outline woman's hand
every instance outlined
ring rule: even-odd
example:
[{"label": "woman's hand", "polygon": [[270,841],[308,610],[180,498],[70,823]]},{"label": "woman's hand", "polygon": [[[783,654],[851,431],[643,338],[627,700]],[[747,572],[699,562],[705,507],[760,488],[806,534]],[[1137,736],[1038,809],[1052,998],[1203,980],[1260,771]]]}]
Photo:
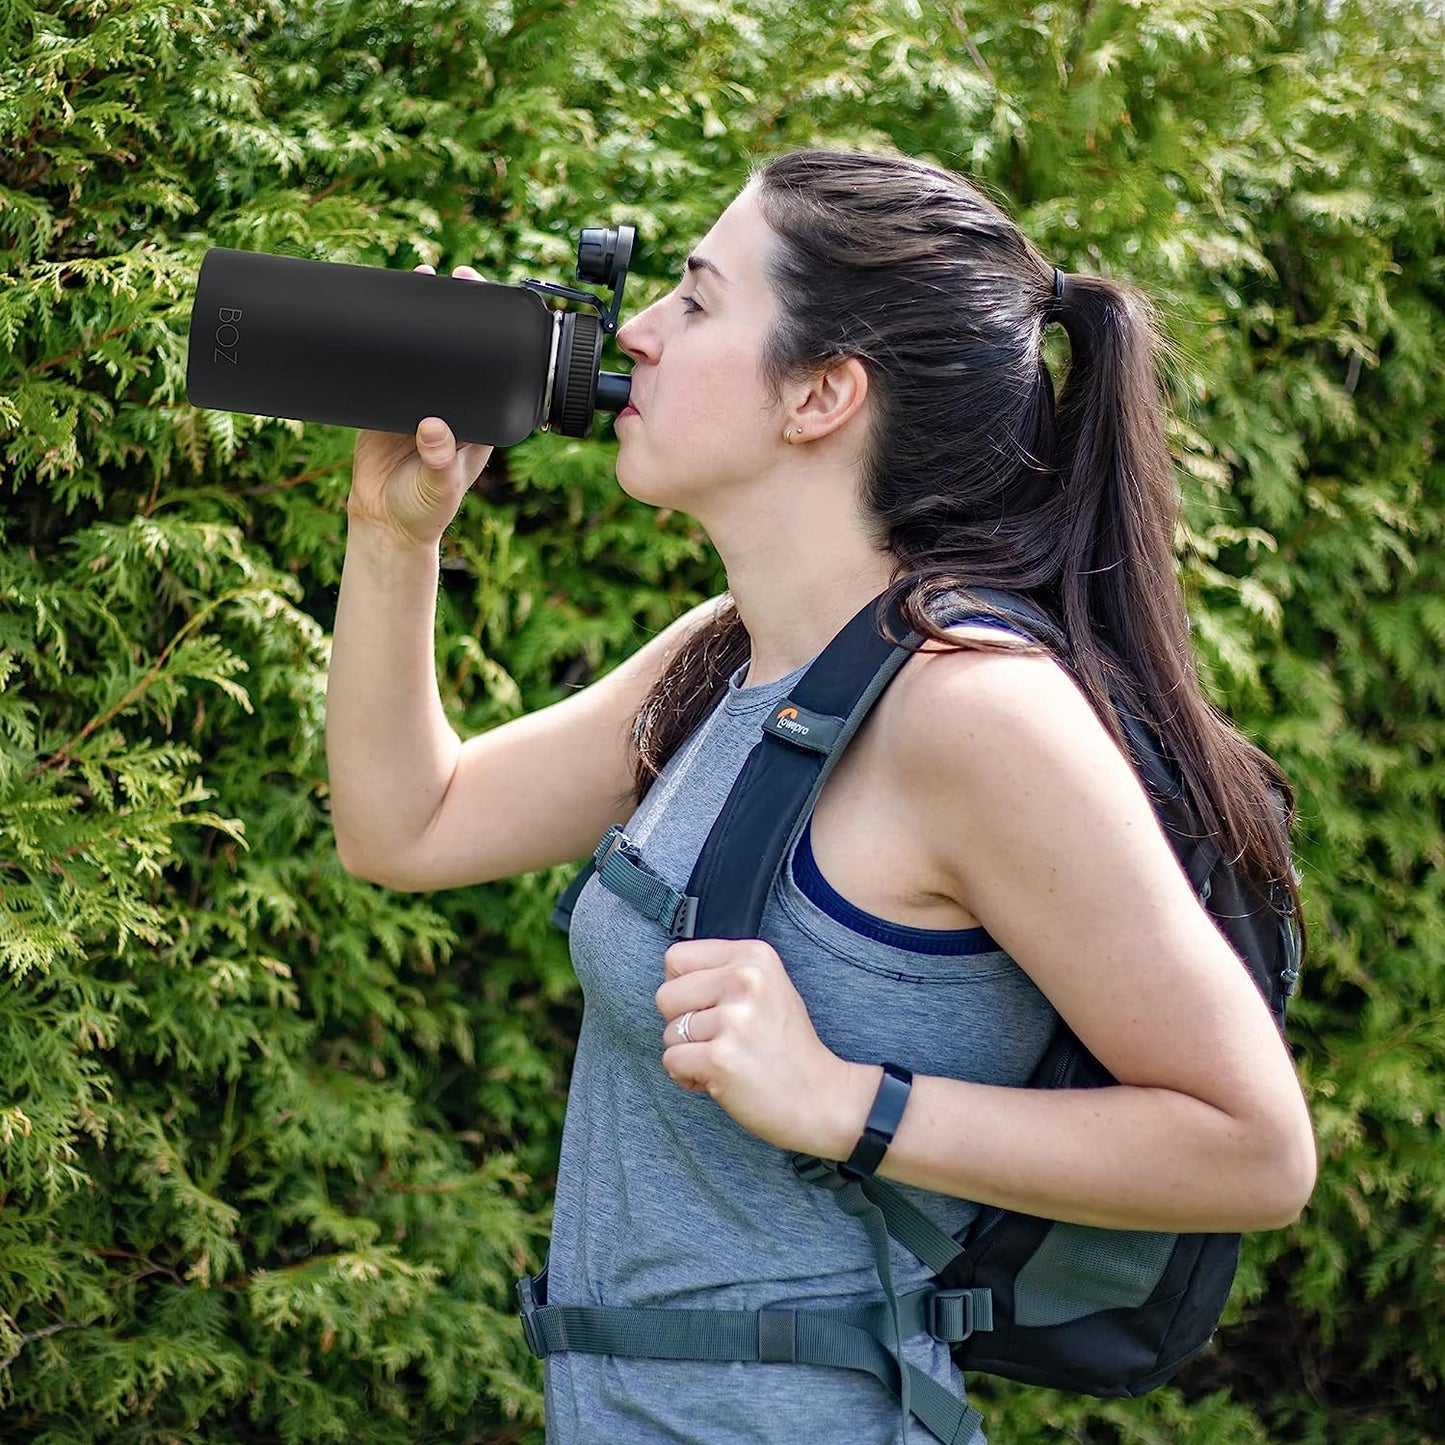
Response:
[{"label": "woman's hand", "polygon": [[[739,1125],[779,1148],[831,1159],[847,1158],[857,1142],[879,1082],[879,1068],[842,1061],[819,1040],[805,1006],[774,948],[760,940],[696,939],[673,944],[663,957],[667,980],[656,993],[656,1003],[665,1020],[663,1067],[676,1082],[691,1090],[708,1093]],[[687,1038],[679,1025],[686,1018]]]},{"label": "woman's hand", "polygon": [[[347,504],[351,521],[381,525],[407,543],[435,546],[458,510],[465,494],[484,468],[494,448],[480,444],[458,445],[448,425],[438,417],[424,418],[414,436],[359,430],[355,446],[352,488]],[[481,280],[480,273],[464,265],[453,272],[457,278]],[[419,266],[416,270],[434,275],[433,267]]]}]

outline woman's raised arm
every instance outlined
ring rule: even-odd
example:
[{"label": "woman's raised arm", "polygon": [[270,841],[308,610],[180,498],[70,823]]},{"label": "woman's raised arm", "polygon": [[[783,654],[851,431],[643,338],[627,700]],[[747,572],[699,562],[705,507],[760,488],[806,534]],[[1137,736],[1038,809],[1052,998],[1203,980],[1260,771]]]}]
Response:
[{"label": "woman's raised arm", "polygon": [[447,722],[437,690],[434,635],[439,539],[490,454],[490,448],[457,445],[443,422],[428,418],[414,438],[362,431],[358,436],[349,511],[349,532],[329,670],[326,733],[333,820],[339,854],[349,872],[396,889],[420,891],[484,881],[587,856],[606,827],[631,811],[633,716],[679,644],[714,608],[707,602],[679,619],[612,672],[575,696],[463,742]]}]

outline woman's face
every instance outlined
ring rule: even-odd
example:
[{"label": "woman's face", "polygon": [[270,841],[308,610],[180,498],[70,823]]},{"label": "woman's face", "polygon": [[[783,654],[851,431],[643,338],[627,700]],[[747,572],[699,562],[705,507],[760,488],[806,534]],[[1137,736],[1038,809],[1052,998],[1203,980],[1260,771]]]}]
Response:
[{"label": "woman's face", "polygon": [[726,497],[741,482],[758,479],[777,462],[782,441],[783,407],[760,377],[760,356],[778,307],[764,272],[775,239],[750,188],[739,195],[697,246],[677,287],[620,328],[617,342],[634,360],[630,406],[617,417],[619,483],[631,496],[656,505],[674,506],[706,521],[710,499]]}]

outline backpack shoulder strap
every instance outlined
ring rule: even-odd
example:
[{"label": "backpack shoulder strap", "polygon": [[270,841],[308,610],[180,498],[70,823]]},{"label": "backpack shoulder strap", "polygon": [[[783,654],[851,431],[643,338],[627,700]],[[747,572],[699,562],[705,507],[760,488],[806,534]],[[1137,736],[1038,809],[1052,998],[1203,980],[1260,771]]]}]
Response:
[{"label": "backpack shoulder strap", "polygon": [[1017,594],[990,587],[972,587],[959,595],[956,603],[937,619],[945,625],[953,625],[964,621],[996,619],[1009,625],[1039,643],[1066,665],[1070,659],[1070,650],[1065,633],[1058,623],[1036,603]]},{"label": "backpack shoulder strap", "polygon": [[551,924],[565,933],[570,932],[572,914],[583,890],[595,871],[594,863],[589,859],[571,878],[557,899],[550,917]]},{"label": "backpack shoulder strap", "polygon": [[834,764],[919,640],[908,628],[891,594],[883,594],[862,608],[823,651],[763,725],[763,735],[750,754],[706,840],[691,875],[686,895],[697,900],[696,916],[689,936],[755,938],[774,878]]}]

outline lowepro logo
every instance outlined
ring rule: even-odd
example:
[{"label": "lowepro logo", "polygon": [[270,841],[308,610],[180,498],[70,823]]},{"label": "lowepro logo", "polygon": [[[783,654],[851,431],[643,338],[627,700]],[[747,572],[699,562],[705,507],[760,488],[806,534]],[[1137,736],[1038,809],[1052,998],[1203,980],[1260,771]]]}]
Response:
[{"label": "lowepro logo", "polygon": [[799,711],[796,707],[786,706],[775,717],[775,725],[782,729],[800,736],[806,736],[810,731],[809,727],[796,721],[799,716]]},{"label": "lowepro logo", "polygon": [[233,366],[238,365],[236,349],[239,341],[239,331],[236,323],[242,319],[242,309],[220,307],[218,313],[219,325],[215,334],[214,360],[218,363],[223,360]]}]

